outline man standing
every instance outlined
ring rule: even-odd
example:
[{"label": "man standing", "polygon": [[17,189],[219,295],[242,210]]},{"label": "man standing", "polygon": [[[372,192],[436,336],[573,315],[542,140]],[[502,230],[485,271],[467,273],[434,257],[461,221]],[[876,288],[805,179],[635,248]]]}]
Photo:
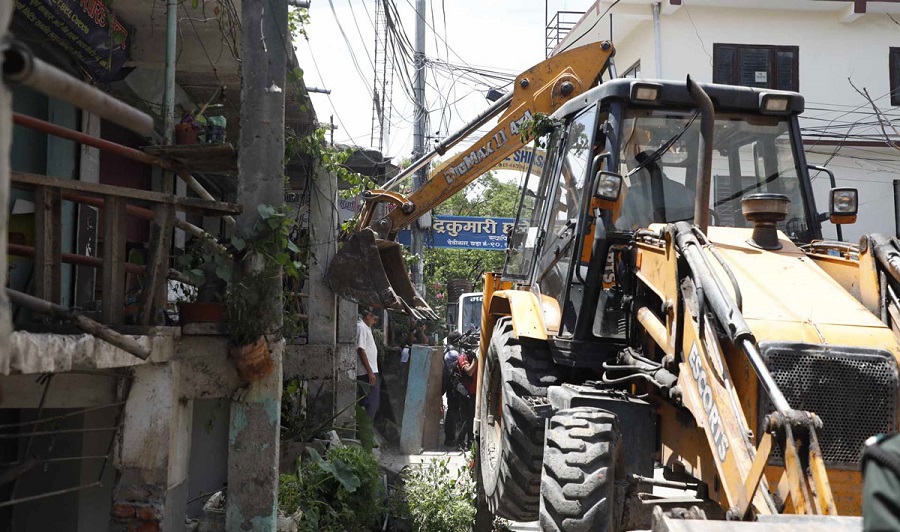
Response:
[{"label": "man standing", "polygon": [[[370,309],[366,308],[360,314],[360,319],[357,324],[358,338],[357,351],[361,364],[357,364],[357,376],[360,387],[363,391],[361,395],[364,397],[361,403],[368,415],[373,421],[378,409],[380,401],[380,386],[377,361],[377,347],[372,332],[371,327],[377,322],[378,318]],[[368,386],[368,393],[364,392]]]}]

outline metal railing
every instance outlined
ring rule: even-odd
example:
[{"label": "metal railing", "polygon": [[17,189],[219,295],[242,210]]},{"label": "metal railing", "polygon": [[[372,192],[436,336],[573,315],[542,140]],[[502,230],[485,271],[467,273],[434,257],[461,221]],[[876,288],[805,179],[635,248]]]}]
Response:
[{"label": "metal railing", "polygon": [[[13,122],[21,126],[95,148],[176,174],[188,184],[202,199],[178,197],[170,194],[21,172],[11,172],[11,187],[31,191],[34,199],[34,245],[8,244],[7,254],[33,258],[32,295],[6,289],[14,305],[71,322],[81,330],[99,337],[141,358],[148,357],[149,351],[109,328],[125,323],[126,274],[141,276],[136,325],[163,325],[169,278],[188,280],[169,267],[173,231],[177,227],[192,235],[212,242],[221,249],[215,238],[199,228],[176,217],[176,212],[192,212],[207,216],[220,216],[233,223],[231,215],[241,213],[241,206],[216,201],[191,175],[190,168],[182,162],[154,155],[28,116],[13,113]],[[154,119],[36,58],[22,44],[8,42],[2,48],[5,83],[19,83],[64,101],[143,135],[152,132]],[[62,253],[62,200],[97,207],[103,215],[102,252],[96,256]],[[61,274],[63,262],[102,269],[101,296],[102,313],[99,323],[61,305]],[[150,221],[150,234],[144,265],[127,262],[126,229],[129,216]]]},{"label": "metal railing", "polygon": [[581,11],[558,11],[547,23],[545,33],[545,58],[549,58],[558,45],[563,41],[572,29],[576,26],[578,22],[585,13]]}]

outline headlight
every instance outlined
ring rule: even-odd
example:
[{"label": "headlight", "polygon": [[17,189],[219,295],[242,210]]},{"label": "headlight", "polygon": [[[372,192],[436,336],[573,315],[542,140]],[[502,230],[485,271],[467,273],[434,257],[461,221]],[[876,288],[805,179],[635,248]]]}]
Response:
[{"label": "headlight", "polygon": [[661,84],[642,82],[636,82],[631,85],[631,99],[635,101],[648,102],[654,102],[659,99]]},{"label": "headlight", "polygon": [[760,110],[764,113],[786,113],[789,107],[790,99],[788,96],[778,95],[765,93],[760,95]]},{"label": "headlight", "polygon": [[603,200],[610,201],[615,201],[618,199],[621,189],[622,179],[621,175],[612,172],[602,171],[601,170],[596,193],[597,197]]},{"label": "headlight", "polygon": [[858,211],[858,191],[854,188],[835,188],[831,190],[831,210],[830,214],[835,215],[855,215]]}]

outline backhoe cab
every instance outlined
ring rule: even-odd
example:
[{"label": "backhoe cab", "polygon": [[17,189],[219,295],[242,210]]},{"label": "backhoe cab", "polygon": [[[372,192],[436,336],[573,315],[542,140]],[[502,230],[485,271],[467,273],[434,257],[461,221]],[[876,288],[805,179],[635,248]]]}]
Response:
[{"label": "backhoe cab", "polygon": [[[817,212],[797,120],[805,101],[795,93],[686,82],[620,79],[606,82],[564,105],[553,115],[560,125],[537,142],[548,155],[542,169],[533,168],[525,183],[503,273],[485,275],[477,418],[480,495],[491,513],[515,520],[540,519],[543,530],[611,530],[647,526],[651,508],[702,507],[707,517],[769,521],[784,513],[820,515],[810,529],[847,526],[847,521],[823,516],[860,515],[861,479],[858,464],[863,443],[870,435],[897,430],[899,342],[881,316],[886,296],[865,288],[872,283],[860,249],[857,257],[836,257],[821,242],[821,221],[851,222],[856,212],[854,189],[834,189],[828,214]],[[657,499],[648,492],[653,485],[679,486],[689,491],[687,499]],[[664,466],[668,480],[654,479],[654,463]],[[661,531],[670,517],[660,514],[655,518]]]}]

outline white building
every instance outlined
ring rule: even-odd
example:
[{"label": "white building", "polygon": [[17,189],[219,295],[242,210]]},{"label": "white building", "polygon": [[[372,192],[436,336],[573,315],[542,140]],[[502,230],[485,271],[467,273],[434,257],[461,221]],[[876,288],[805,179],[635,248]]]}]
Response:
[{"label": "white building", "polygon": [[[808,163],[828,167],[836,176],[837,186],[857,187],[860,195],[860,213],[856,224],[843,227],[844,240],[855,241],[863,234],[878,232],[891,236],[896,234],[894,180],[900,180],[900,59],[900,3],[890,0],[597,0],[553,52],[608,38],[617,46],[616,63],[619,75],[648,78],[683,79],[689,74],[696,80],[800,91],[806,98],[806,110],[800,121],[804,136]],[[828,175],[812,173],[818,210],[827,210]],[[881,124],[872,104],[851,85],[866,91],[882,114]],[[835,227],[823,221],[824,237],[835,238]]]}]

